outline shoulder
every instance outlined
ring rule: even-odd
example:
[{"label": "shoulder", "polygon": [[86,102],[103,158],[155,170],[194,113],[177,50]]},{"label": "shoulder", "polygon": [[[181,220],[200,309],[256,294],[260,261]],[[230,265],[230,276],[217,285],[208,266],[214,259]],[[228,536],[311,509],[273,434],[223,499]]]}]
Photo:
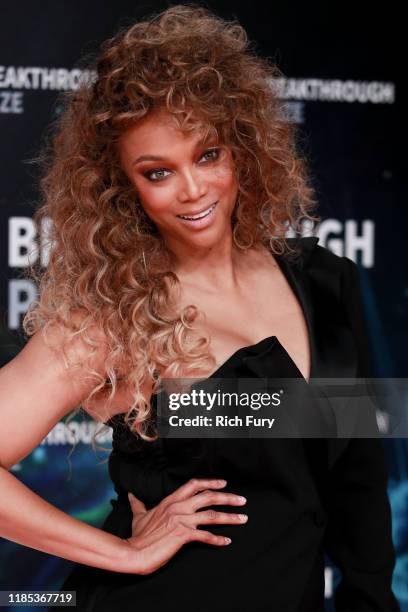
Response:
[{"label": "shoulder", "polygon": [[296,254],[292,259],[289,255],[288,262],[299,269],[306,273],[323,277],[337,278],[343,287],[357,281],[358,275],[358,266],[350,258],[343,256],[339,256],[329,249],[319,244],[319,238],[315,236],[310,237],[288,238],[287,241],[288,245],[295,250]]},{"label": "shoulder", "polygon": [[72,367],[88,368],[97,371],[100,375],[105,375],[105,364],[108,354],[108,340],[101,326],[83,308],[72,309],[66,322],[59,319],[51,320],[36,334],[41,341],[51,350],[56,358],[64,363],[64,367],[68,370]]},{"label": "shoulder", "polygon": [[291,264],[294,277],[309,303],[321,325],[326,321],[331,334],[337,324],[344,341],[346,328],[349,328],[354,338],[358,353],[358,370],[359,376],[371,376],[373,371],[368,337],[367,320],[364,303],[359,268],[350,258],[337,255],[325,247],[318,244],[319,239],[315,237],[288,239],[296,249],[298,254],[295,261]]},{"label": "shoulder", "polygon": [[361,301],[361,289],[359,268],[355,262],[346,256],[339,256],[326,247],[319,245],[319,237],[311,236],[312,237],[288,238],[287,241],[289,246],[294,249],[296,255],[285,258],[299,280],[307,283],[314,288],[315,293],[319,292],[321,295],[330,293],[343,303],[349,303],[353,294],[357,301]]}]

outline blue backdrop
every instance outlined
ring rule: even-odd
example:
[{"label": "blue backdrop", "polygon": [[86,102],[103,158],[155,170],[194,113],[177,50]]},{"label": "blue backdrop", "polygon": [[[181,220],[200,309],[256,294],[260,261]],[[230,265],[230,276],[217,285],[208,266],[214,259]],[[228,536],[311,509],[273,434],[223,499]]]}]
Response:
[{"label": "blue backdrop", "polygon": [[[237,17],[257,45],[258,53],[275,58],[285,77],[279,84],[280,95],[287,101],[287,117],[299,127],[299,144],[307,158],[323,218],[317,232],[323,245],[358,262],[373,355],[378,377],[407,377],[405,354],[408,324],[405,237],[407,218],[406,187],[401,178],[407,151],[400,133],[403,106],[406,100],[405,85],[393,41],[397,39],[398,15],[383,8],[378,16],[372,7],[368,16],[361,18],[329,3],[315,1],[301,6],[284,3],[273,5],[252,0],[246,7],[232,2],[206,2],[206,6],[229,18]],[[97,49],[100,42],[122,26],[174,3],[117,1],[101,3],[97,1],[38,3],[17,0],[3,9],[0,24],[0,122],[1,126],[0,203],[0,362],[5,365],[25,343],[20,322],[37,289],[22,277],[27,263],[27,250],[37,230],[30,219],[38,197],[36,169],[27,161],[39,151],[47,126],[60,111],[58,92],[76,88],[84,63],[79,60]],[[111,508],[109,501],[116,496],[108,476],[105,452],[95,455],[90,445],[94,423],[84,415],[67,424],[60,422],[37,448],[11,472],[44,498],[75,517],[99,527]],[[398,557],[393,586],[403,611],[408,609],[408,445],[405,439],[384,441],[389,470],[389,492],[393,516],[393,535]],[[1,539],[0,544],[0,589],[58,589],[72,563]],[[338,579],[337,570],[328,563],[326,570],[327,609],[331,610],[331,595]],[[99,441],[109,450],[109,434]]]}]

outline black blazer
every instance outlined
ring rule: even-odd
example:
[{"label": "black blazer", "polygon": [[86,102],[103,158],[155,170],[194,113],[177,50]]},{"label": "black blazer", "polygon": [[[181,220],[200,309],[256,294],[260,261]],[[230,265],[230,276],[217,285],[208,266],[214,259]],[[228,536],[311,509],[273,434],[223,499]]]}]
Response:
[{"label": "black blazer", "polygon": [[[324,538],[325,551],[342,572],[343,578],[335,593],[336,610],[361,612],[366,611],[389,612],[400,609],[391,589],[391,582],[395,561],[395,553],[392,541],[390,505],[387,494],[387,473],[382,442],[379,438],[334,439],[306,441],[312,462],[323,456],[315,451],[323,443],[327,449],[327,463],[325,467],[315,465],[316,473],[322,484],[320,488],[328,516],[328,522]],[[296,266],[284,262],[288,278],[303,307],[311,338],[311,378],[337,377],[356,378],[374,376],[363,308],[357,267],[355,263],[346,257],[339,257],[318,245],[318,237],[302,238],[302,258]]]},{"label": "black blazer", "polygon": [[[229,506],[211,506],[217,511],[248,512],[249,522],[243,526],[220,524],[198,526],[217,534],[232,537],[232,545],[221,548],[190,541],[169,562],[151,575],[139,576],[103,571],[78,564],[62,588],[76,590],[79,609],[89,610],[92,601],[99,612],[108,612],[115,607],[123,612],[139,607],[184,611],[242,612],[249,609],[259,612],[321,612],[324,604],[324,550],[341,570],[343,578],[335,594],[337,612],[394,612],[400,609],[390,587],[395,557],[391,536],[391,518],[387,490],[387,476],[381,438],[255,439],[160,439],[153,443],[141,444],[120,422],[120,414],[107,421],[113,428],[113,450],[109,458],[109,472],[118,495],[102,529],[123,538],[131,536],[132,515],[127,495],[130,490],[151,509],[190,478],[227,478],[229,491],[246,495],[248,504],[238,511]],[[311,345],[311,378],[370,377],[369,350],[359,289],[357,267],[351,260],[337,256],[317,244],[317,238],[302,238],[300,242],[301,254],[296,263],[280,256],[276,259],[302,306],[308,326]],[[297,376],[299,372],[281,345],[271,337],[252,347],[245,347],[230,357],[217,371],[217,377],[267,377],[276,372],[276,378]]]}]

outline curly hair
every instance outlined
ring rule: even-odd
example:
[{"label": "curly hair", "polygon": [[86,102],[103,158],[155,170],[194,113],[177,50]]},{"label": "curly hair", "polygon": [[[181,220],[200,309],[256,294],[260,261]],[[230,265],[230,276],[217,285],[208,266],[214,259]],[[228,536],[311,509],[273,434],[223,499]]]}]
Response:
[{"label": "curly hair", "polygon": [[153,413],[145,389],[148,382],[156,393],[164,370],[168,377],[186,376],[191,370],[208,372],[215,362],[207,335],[197,332],[193,324],[199,312],[194,304],[179,309],[180,281],[172,269],[172,257],[156,227],[139,204],[136,191],[120,165],[117,143],[124,130],[155,110],[164,109],[173,115],[182,131],[215,131],[222,143],[230,148],[239,189],[232,220],[233,247],[242,251],[263,243],[275,254],[290,254],[285,237],[289,228],[300,235],[302,219],[317,220],[311,213],[315,203],[312,187],[308,183],[305,162],[298,153],[294,127],[285,117],[285,110],[273,87],[273,80],[283,75],[272,60],[256,55],[242,26],[237,21],[226,21],[202,6],[181,4],[172,7],[123,29],[103,43],[92,67],[97,78],[82,82],[78,90],[63,94],[64,109],[55,122],[50,148],[43,155],[44,170],[40,182],[42,200],[34,215],[39,227],[49,217],[50,258],[46,270],[29,269],[39,284],[39,299],[33,302],[22,323],[28,336],[41,329],[45,337],[48,326],[57,321],[65,330],[59,351],[74,337],[81,336],[93,356],[100,348],[90,330],[99,328],[107,344],[104,376],[89,367],[88,371],[96,384],[84,402],[109,389],[112,398],[121,379],[131,391],[133,402],[124,418],[132,431],[147,441],[157,439],[146,432]]}]

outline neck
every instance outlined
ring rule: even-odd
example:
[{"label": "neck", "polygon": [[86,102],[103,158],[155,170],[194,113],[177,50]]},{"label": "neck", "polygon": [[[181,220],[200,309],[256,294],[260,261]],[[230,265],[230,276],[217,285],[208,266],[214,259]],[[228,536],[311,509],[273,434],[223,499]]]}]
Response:
[{"label": "neck", "polygon": [[195,245],[192,249],[180,245],[177,250],[172,249],[176,262],[174,270],[183,285],[195,287],[209,291],[231,291],[238,290],[240,286],[240,280],[251,264],[255,248],[244,251],[239,250],[233,245],[232,234],[218,243],[209,247],[200,248]]}]

